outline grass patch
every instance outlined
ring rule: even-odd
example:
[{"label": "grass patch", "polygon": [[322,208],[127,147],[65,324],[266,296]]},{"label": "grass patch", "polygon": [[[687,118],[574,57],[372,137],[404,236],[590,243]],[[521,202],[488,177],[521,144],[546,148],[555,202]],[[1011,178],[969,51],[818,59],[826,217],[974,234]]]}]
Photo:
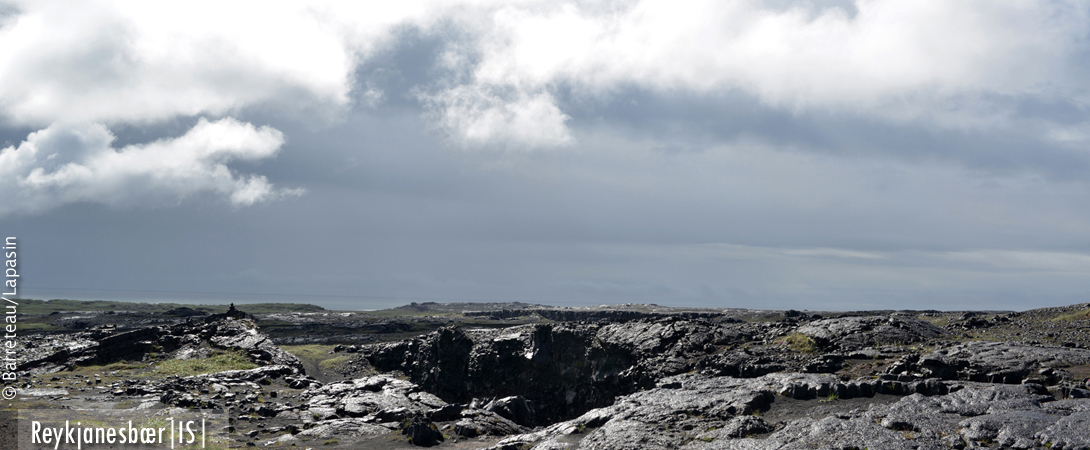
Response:
[{"label": "grass patch", "polygon": [[324,372],[335,371],[343,367],[351,358],[350,356],[344,355],[323,360],[319,362],[319,366]]},{"label": "grass patch", "polygon": [[283,346],[282,349],[296,356],[303,364],[308,373],[315,373],[313,374],[338,372],[345,367],[347,362],[351,360],[353,356],[345,353],[335,354],[332,353],[333,345],[296,345],[292,346]]},{"label": "grass patch", "polygon": [[75,366],[69,370],[54,374],[62,377],[66,376],[79,375],[87,377],[93,377],[93,375],[101,375],[103,383],[107,383],[131,377],[136,375],[142,370],[146,368],[146,365],[138,362],[116,362],[111,364],[103,365]]},{"label": "grass patch", "polygon": [[312,345],[285,345],[280,347],[285,351],[297,357],[297,358],[317,361],[321,361],[332,357],[330,353],[334,347],[333,345],[320,345],[314,344]]},{"label": "grass patch", "polygon": [[948,315],[936,315],[924,314],[916,317],[921,320],[926,321],[936,326],[940,327],[944,327],[949,325],[953,322],[952,318]]},{"label": "grass patch", "polygon": [[1056,322],[1059,321],[1073,321],[1090,320],[1090,307],[1085,309],[1079,310],[1061,314],[1049,320]]},{"label": "grass patch", "polygon": [[208,358],[182,360],[174,359],[158,362],[151,367],[150,372],[157,375],[166,376],[174,375],[183,376],[190,376],[232,370],[241,370],[257,368],[256,364],[252,363],[246,355],[240,352],[219,352]]},{"label": "grass patch", "polygon": [[792,333],[777,342],[797,352],[806,353],[814,353],[818,351],[818,347],[816,342],[812,337],[799,333]]}]

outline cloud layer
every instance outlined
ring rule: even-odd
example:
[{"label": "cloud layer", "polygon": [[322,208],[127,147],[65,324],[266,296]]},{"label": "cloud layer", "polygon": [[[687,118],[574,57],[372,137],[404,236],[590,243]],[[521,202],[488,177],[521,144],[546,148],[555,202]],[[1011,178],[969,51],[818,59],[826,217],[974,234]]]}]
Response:
[{"label": "cloud layer", "polygon": [[225,195],[233,205],[244,206],[302,192],[274,188],[264,176],[236,174],[225,165],[233,161],[256,161],[274,156],[284,142],[283,133],[268,127],[259,128],[230,119],[223,119],[213,122],[201,119],[192,129],[180,137],[116,149],[111,146],[115,138],[104,125],[66,126],[55,125],[32,134],[21,144],[3,149],[0,153],[0,195],[7,199],[0,208],[0,214],[38,212],[75,202],[92,202],[120,206],[173,203],[190,196],[210,192]]},{"label": "cloud layer", "polygon": [[[14,123],[44,126],[55,122],[146,123],[182,116],[232,114],[245,108],[272,107],[279,112],[335,118],[352,103],[356,67],[395,46],[407,28],[444,39],[443,52],[433,62],[432,79],[419,87],[418,95],[434,123],[464,145],[534,148],[572,144],[572,105],[603,100],[627,88],[714,96],[744,91],[769,106],[793,111],[826,110],[881,116],[893,122],[919,120],[944,128],[1008,127],[1020,113],[1007,98],[1031,97],[1047,101],[1069,101],[1084,109],[1090,100],[1087,62],[1090,11],[1078,2],[923,1],[863,0],[854,3],[800,2],[785,7],[753,0],[687,2],[684,8],[665,0],[550,2],[532,0],[516,2],[458,0],[401,2],[385,6],[339,2],[277,2],[260,4],[192,2],[170,4],[124,1],[79,3],[31,2],[16,5],[19,12],[4,19],[0,32],[0,113]],[[1061,124],[1035,118],[1021,124],[1047,140],[1085,143],[1090,124]],[[367,88],[370,98],[381,98],[382,86]],[[578,101],[566,105],[560,98],[571,95]]]},{"label": "cloud layer", "polygon": [[[855,1],[853,11],[840,7],[816,7],[810,2],[797,2],[795,7],[775,9],[756,1],[688,1],[683,8],[670,1],[645,0],[618,4],[594,2],[501,6],[482,14],[486,19],[462,23],[472,37],[472,45],[451,46],[444,60],[461,75],[460,83],[433,95],[442,117],[456,115],[463,120],[444,122],[454,133],[479,142],[483,135],[502,139],[525,135],[524,145],[563,144],[571,142],[563,111],[553,99],[556,92],[569,91],[579,100],[601,100],[631,87],[652,92],[718,96],[741,91],[769,106],[792,111],[829,111],[882,117],[891,122],[919,121],[946,129],[997,129],[1015,124],[1051,141],[1068,136],[1085,144],[1086,135],[1067,124],[1020,121],[1008,98],[1031,97],[1049,101],[1064,99],[1085,107],[1090,101],[1087,78],[1088,10],[1075,2],[904,2],[877,0]],[[483,96],[506,91],[505,101],[469,110],[464,109],[465,92]],[[551,111],[534,127],[515,119],[527,99],[535,99],[534,111]],[[510,118],[498,126],[480,127],[481,122],[496,123],[494,117]],[[1083,122],[1074,128],[1084,131],[1090,122]]]}]

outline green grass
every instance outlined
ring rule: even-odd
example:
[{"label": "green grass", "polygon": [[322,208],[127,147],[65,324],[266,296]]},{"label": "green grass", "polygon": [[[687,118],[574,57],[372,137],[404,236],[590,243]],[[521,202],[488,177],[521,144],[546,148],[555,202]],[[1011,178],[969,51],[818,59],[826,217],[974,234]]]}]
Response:
[{"label": "green grass", "polygon": [[[86,377],[93,380],[93,375],[100,375],[103,384],[107,384],[136,376],[146,368],[146,364],[135,362],[117,362],[104,365],[75,366],[69,370],[56,373],[55,375],[64,378],[79,375]],[[42,375],[41,378],[48,380],[53,375]],[[68,379],[67,382],[76,382],[76,379]]]},{"label": "green grass", "polygon": [[316,361],[321,361],[332,357],[330,353],[334,346],[332,345],[320,345],[314,344],[312,345],[287,345],[281,346],[282,349],[301,359],[306,359]]},{"label": "green grass", "polygon": [[777,341],[779,343],[797,352],[806,353],[814,353],[818,351],[818,347],[816,342],[812,337],[799,333],[792,333]]},{"label": "green grass", "polygon": [[337,370],[343,367],[351,358],[350,356],[344,355],[323,360],[319,362],[319,366],[322,370],[326,372],[333,371]]},{"label": "green grass", "polygon": [[150,373],[163,376],[177,375],[182,376],[190,376],[232,370],[240,370],[251,369],[259,367],[250,361],[247,356],[239,352],[220,352],[208,358],[182,360],[174,359],[159,362],[150,367]]},{"label": "green grass", "polygon": [[346,363],[352,359],[352,355],[343,353],[337,354],[332,354],[333,345],[286,345],[281,348],[294,355],[300,359],[309,373],[316,370],[322,373],[337,372],[344,367]]},{"label": "green grass", "polygon": [[1090,319],[1090,307],[1085,309],[1079,310],[1061,314],[1049,320],[1052,321],[1077,321],[1086,320]]}]

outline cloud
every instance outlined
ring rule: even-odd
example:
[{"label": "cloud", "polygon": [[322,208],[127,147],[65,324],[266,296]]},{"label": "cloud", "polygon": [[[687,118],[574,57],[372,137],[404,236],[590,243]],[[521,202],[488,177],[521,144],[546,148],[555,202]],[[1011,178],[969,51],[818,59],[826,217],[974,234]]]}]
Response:
[{"label": "cloud", "polygon": [[0,24],[0,113],[14,124],[45,127],[52,123],[152,123],[180,116],[231,115],[248,108],[271,108],[278,112],[335,121],[356,101],[372,107],[387,96],[382,86],[360,86],[355,69],[396,46],[409,29],[443,41],[445,50],[427,71],[430,78],[416,89],[427,117],[459,145],[537,148],[571,144],[574,110],[633,88],[652,92],[717,97],[742,92],[756,97],[764,106],[790,111],[834,111],[950,129],[1001,130],[1014,124],[1044,141],[1084,146],[1086,123],[1060,123],[1038,117],[1022,118],[1016,99],[1071,102],[1084,111],[1090,103],[1087,63],[1090,12],[1078,2],[921,1],[859,0],[843,6],[830,2],[695,1],[682,6],[663,0],[549,2],[545,1],[421,0],[379,5],[373,2],[267,2],[258,4],[213,2],[155,3],[121,0],[98,2],[21,2]]},{"label": "cloud", "polygon": [[59,2],[46,2],[24,12],[15,23],[0,30],[0,82],[6,87],[0,92],[5,114],[18,123],[38,125],[56,122],[153,122],[181,115],[220,114],[256,102],[273,101],[286,96],[336,105],[345,102],[346,75],[351,62],[339,43],[305,20],[282,20],[276,8],[250,10],[251,22],[245,27],[225,27],[225,19],[235,13],[230,5],[222,5],[226,14],[200,15],[200,24],[194,11],[136,2],[117,9],[90,2],[77,7]]},{"label": "cloud", "polygon": [[[897,124],[919,120],[948,129],[993,129],[1008,126],[1017,112],[1005,98],[1025,96],[1049,100],[1074,99],[1085,106],[1089,102],[1085,59],[1090,13],[1076,2],[971,2],[859,0],[852,12],[840,7],[807,7],[771,8],[758,1],[690,1],[682,8],[666,0],[644,0],[624,3],[513,4],[486,11],[487,20],[462,21],[461,26],[470,31],[474,44],[453,46],[445,59],[463,81],[434,93],[442,117],[459,114],[460,104],[443,100],[466,92],[514,91],[506,103],[517,104],[529,96],[546,102],[556,97],[541,94],[571,91],[576,98],[603,99],[627,88],[717,96],[738,92],[754,95],[766,106],[794,111],[836,111],[882,117]],[[1033,127],[1040,138],[1071,136],[1047,124]],[[468,120],[457,128],[464,135],[477,124]],[[494,136],[507,140],[505,129],[495,128]]]},{"label": "cloud", "polygon": [[534,148],[568,145],[574,140],[564,123],[571,118],[560,111],[551,95],[546,92],[531,93],[518,92],[504,96],[493,92],[481,86],[459,86],[425,98],[436,118],[438,125],[452,136],[456,143],[469,146],[505,145],[512,148]]},{"label": "cloud", "polygon": [[232,205],[244,206],[285,196],[302,194],[302,190],[287,190],[274,188],[264,176],[236,174],[226,165],[233,161],[259,161],[274,156],[285,141],[282,133],[269,127],[257,128],[230,118],[212,122],[201,118],[194,127],[180,137],[116,149],[111,146],[115,138],[104,125],[64,126],[56,125],[33,133],[21,144],[3,149],[0,153],[0,195],[9,200],[0,209],[0,213],[37,213],[75,202],[91,202],[117,206],[136,204],[169,204],[203,193],[213,193],[227,197]]},{"label": "cloud", "polygon": [[334,118],[349,102],[354,67],[394,37],[393,28],[418,21],[414,17],[427,14],[426,2],[400,2],[397,8],[377,7],[364,8],[332,2],[163,2],[119,1],[73,3],[56,1],[17,3],[18,14],[0,24],[0,103],[4,115],[18,124],[43,125],[55,122],[148,123],[180,116],[228,114],[253,105],[270,106],[283,113],[319,114]]}]

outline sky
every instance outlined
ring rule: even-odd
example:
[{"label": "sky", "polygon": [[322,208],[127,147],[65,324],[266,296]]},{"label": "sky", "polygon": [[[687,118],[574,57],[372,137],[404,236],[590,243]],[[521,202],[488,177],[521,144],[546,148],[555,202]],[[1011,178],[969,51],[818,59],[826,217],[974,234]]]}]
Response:
[{"label": "sky", "polygon": [[305,301],[336,309],[375,309],[422,301],[516,301],[564,306],[634,303],[686,306],[828,310],[875,309],[1022,309],[1090,302],[1090,6],[1081,1],[925,0],[502,1],[480,0],[373,2],[52,1],[0,2],[0,235],[17,237],[20,297],[205,302]]}]

